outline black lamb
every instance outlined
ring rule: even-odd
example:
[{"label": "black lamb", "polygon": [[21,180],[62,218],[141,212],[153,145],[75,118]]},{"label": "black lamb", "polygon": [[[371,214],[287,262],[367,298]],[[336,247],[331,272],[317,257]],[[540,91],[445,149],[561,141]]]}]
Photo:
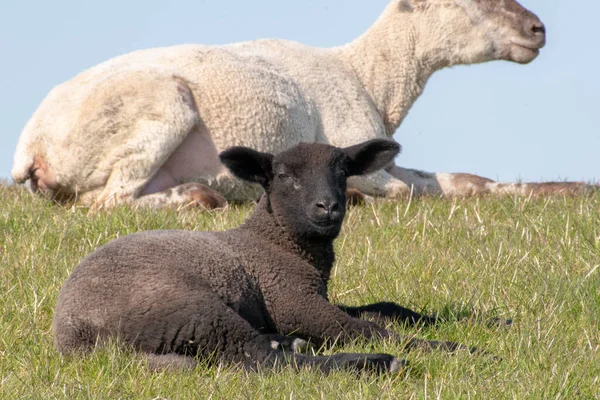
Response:
[{"label": "black lamb", "polygon": [[335,306],[328,301],[327,288],[334,257],[333,242],[338,235],[346,212],[346,181],[349,176],[371,173],[390,164],[399,151],[400,145],[388,140],[373,140],[343,149],[323,144],[301,144],[275,156],[241,147],[230,148],[219,156],[228,169],[239,178],[262,185],[265,192],[254,213],[242,226],[225,232],[165,231],[145,231],[116,239],[101,247],[84,259],[64,284],[59,295],[53,325],[56,347],[66,354],[92,349],[108,337],[118,338],[147,355],[152,366],[194,365],[197,359],[209,359],[240,364],[248,368],[291,365],[297,368],[308,365],[327,371],[338,368],[395,372],[405,363],[388,354],[355,354],[339,353],[328,356],[313,356],[288,350],[309,341],[317,345],[337,340],[342,343],[361,337],[398,339],[406,347],[420,346],[453,350],[461,346],[455,343],[406,339],[372,322],[357,318],[363,313],[411,321],[433,322],[430,317],[425,317],[392,303],[383,303],[360,307]]}]

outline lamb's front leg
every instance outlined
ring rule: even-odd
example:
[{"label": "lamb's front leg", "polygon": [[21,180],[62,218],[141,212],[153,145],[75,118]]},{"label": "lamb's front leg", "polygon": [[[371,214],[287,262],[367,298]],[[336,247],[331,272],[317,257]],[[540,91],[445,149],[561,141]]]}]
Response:
[{"label": "lamb's front leg", "polygon": [[505,195],[532,196],[559,194],[575,195],[600,191],[600,186],[587,184],[580,182],[545,182],[511,183],[496,182],[490,179],[467,173],[431,173],[394,166],[388,169],[391,175],[405,183],[409,187],[411,187],[414,194],[431,194],[435,195],[442,194],[449,197],[456,196],[462,197],[487,194],[494,195]]},{"label": "lamb's front leg", "polygon": [[[350,306],[338,305],[339,308],[353,317],[372,320],[379,325],[384,325],[387,321],[392,321],[414,325],[421,324],[426,326],[430,326],[439,322],[439,318],[436,316],[423,315],[392,302],[380,302],[371,304],[359,306]],[[509,326],[513,323],[511,319],[491,318],[482,321],[488,326],[493,327]],[[481,319],[474,317],[466,317],[465,320],[476,321],[481,321]]]},{"label": "lamb's front leg", "polygon": [[372,322],[353,317],[328,301],[323,297],[316,294],[310,294],[291,302],[287,299],[283,299],[277,303],[273,316],[279,332],[283,334],[292,334],[309,340],[318,346],[324,343],[332,343],[337,342],[341,344],[348,343],[360,338],[373,339],[389,339],[401,344],[406,349],[420,348],[429,350],[436,349],[451,351],[462,349],[468,349],[471,353],[478,350],[454,342],[446,341],[431,341],[404,337],[395,332],[386,329]]}]

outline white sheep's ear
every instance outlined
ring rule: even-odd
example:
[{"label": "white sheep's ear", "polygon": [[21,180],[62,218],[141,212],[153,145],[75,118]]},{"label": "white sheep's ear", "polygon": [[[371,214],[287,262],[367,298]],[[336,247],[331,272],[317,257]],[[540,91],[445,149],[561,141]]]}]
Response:
[{"label": "white sheep's ear", "polygon": [[243,180],[261,184],[266,190],[273,178],[272,165],[273,155],[269,153],[264,153],[245,147],[232,147],[220,153],[219,157],[222,163],[237,177]]},{"label": "white sheep's ear", "polygon": [[400,145],[394,141],[382,139],[374,139],[341,150],[347,155],[346,164],[346,168],[348,176],[368,174],[379,170],[392,162],[401,149]]}]

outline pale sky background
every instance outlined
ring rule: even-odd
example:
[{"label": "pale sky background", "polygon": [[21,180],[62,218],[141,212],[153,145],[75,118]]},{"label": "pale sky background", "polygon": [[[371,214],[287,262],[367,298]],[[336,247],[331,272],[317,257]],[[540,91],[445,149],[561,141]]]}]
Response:
[{"label": "pale sky background", "polygon": [[[403,154],[396,160],[399,165],[435,172],[468,172],[502,180],[550,180],[567,178],[571,180],[600,180],[600,36],[597,19],[600,14],[600,1],[575,2],[564,0],[522,0],[522,4],[540,16],[548,29],[548,44],[534,62],[526,66],[500,61],[479,65],[449,69],[436,73],[394,138],[404,146]],[[95,1],[71,0],[39,1],[23,0],[0,0],[0,179],[9,178],[14,150],[23,126],[51,88],[83,70],[109,58],[138,49],[186,43],[220,44],[259,38],[284,38],[320,47],[341,45],[357,37],[373,23],[389,0],[304,0],[300,1],[264,0],[240,1],[224,0],[111,0]]]}]

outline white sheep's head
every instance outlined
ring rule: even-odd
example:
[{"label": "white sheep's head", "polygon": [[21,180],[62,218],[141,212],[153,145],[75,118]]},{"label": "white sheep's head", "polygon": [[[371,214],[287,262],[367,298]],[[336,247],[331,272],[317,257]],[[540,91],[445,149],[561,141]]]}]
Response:
[{"label": "white sheep's head", "polygon": [[442,65],[471,64],[495,60],[505,60],[525,64],[535,59],[546,42],[546,30],[539,18],[514,0],[394,0],[392,4],[396,15],[412,13],[415,18],[414,26],[419,39],[424,41],[422,56]]}]

